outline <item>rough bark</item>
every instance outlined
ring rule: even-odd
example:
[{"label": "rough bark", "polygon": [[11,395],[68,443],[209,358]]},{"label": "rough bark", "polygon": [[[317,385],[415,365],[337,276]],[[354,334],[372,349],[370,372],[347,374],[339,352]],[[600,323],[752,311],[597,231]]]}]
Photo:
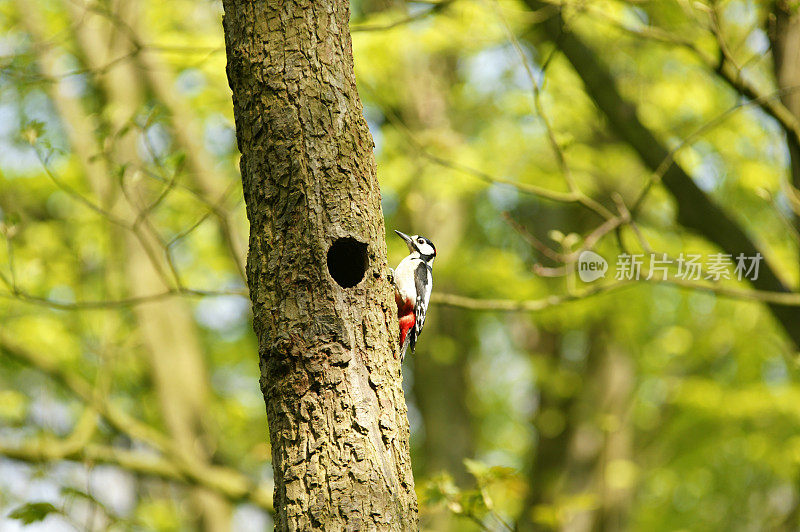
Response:
[{"label": "rough bark", "polygon": [[349,8],[346,0],[267,2],[224,1],[224,28],[245,199],[251,228],[247,271],[272,450],[275,485],[276,528],[282,530],[416,530],[417,508],[409,454],[409,432],[399,364],[396,311],[387,273],[385,233],[370,136],[355,85],[348,23]]},{"label": "rough bark", "polygon": [[[622,96],[613,77],[592,49],[564,25],[559,11],[540,24],[547,38],[556,44],[582,80],[587,93],[607,119],[612,130],[636,152],[646,166],[653,171],[657,170],[665,160],[669,160],[669,151],[657,138],[655,134],[638,119],[636,107]],[[758,252],[766,256],[744,229],[698,187],[686,171],[673,161],[663,174],[662,183],[676,200],[678,223],[704,237],[727,253],[735,255],[755,256]],[[770,311],[781,325],[794,345],[800,347],[800,309],[791,307],[769,304]],[[763,260],[758,279],[751,282],[759,290],[786,292],[791,290],[771,261]],[[531,10],[556,9],[548,4],[537,0],[524,0]]]}]

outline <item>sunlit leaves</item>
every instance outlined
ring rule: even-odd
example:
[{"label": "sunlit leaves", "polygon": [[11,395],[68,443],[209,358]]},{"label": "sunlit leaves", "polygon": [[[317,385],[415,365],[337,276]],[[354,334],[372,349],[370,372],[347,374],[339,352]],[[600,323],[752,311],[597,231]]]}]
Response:
[{"label": "sunlit leaves", "polygon": [[[520,494],[520,483],[515,470],[505,467],[493,466],[474,460],[466,459],[463,464],[474,479],[476,487],[472,489],[463,489],[458,487],[448,473],[442,473],[425,482],[418,490],[421,503],[429,507],[443,506],[456,515],[479,524],[481,528],[489,530],[503,529],[507,530],[511,528],[502,516],[509,509],[508,502]],[[500,494],[502,502],[498,505],[493,498]]]}]

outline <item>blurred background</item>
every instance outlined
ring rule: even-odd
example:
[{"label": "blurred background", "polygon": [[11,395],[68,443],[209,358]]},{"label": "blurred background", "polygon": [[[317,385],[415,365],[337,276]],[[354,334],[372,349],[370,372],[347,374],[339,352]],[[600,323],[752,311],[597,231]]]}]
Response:
[{"label": "blurred background", "polygon": [[[619,253],[718,254],[720,242],[702,231],[722,219],[701,204],[684,205],[659,181],[672,159],[759,249],[785,286],[798,286],[797,193],[791,184],[793,131],[791,69],[800,63],[784,39],[797,24],[797,7],[788,2],[579,1],[550,4],[504,0],[355,0],[351,3],[354,62],[365,114],[373,135],[392,265],[407,253],[392,229],[428,236],[436,244],[435,299],[415,354],[406,358],[403,374],[410,419],[413,464],[423,530],[794,530],[800,523],[800,379],[796,366],[800,320],[778,322],[763,300],[769,296],[732,276],[708,290],[650,281],[621,286],[612,277]],[[270,447],[243,269],[247,238],[219,1],[0,0],[0,530],[261,530],[272,525]],[[588,286],[575,276],[575,251],[592,247],[611,264],[606,278]]]}]

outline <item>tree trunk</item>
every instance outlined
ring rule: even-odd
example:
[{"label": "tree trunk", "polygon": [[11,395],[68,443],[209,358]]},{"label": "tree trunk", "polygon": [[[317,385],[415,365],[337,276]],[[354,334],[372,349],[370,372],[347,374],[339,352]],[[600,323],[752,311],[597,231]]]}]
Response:
[{"label": "tree trunk", "polygon": [[[781,91],[781,101],[794,116],[800,119],[800,60],[800,13],[797,6],[786,0],[776,0],[772,7],[772,15],[769,19],[771,23],[768,31],[772,45],[774,63],[773,64],[777,84]],[[787,144],[790,155],[790,182],[795,188],[800,188],[800,147],[787,135]],[[795,227],[800,231],[800,216],[796,215],[794,219]]]},{"label": "tree trunk", "polygon": [[[797,6],[785,0],[775,0],[772,5],[772,16],[768,18],[768,32],[772,46],[773,66],[777,85],[781,91],[781,101],[794,116],[800,118],[800,53],[800,12]],[[795,188],[800,188],[800,148],[787,134],[787,144],[790,156],[789,181]],[[800,501],[795,501],[783,524],[783,529],[789,530],[796,529],[800,516]],[[800,231],[800,216],[796,212],[793,218],[795,227]],[[800,485],[800,480],[796,477],[795,482],[796,486]]]},{"label": "tree trunk", "polygon": [[[531,422],[537,429],[537,436],[531,459],[527,469],[527,480],[528,488],[515,529],[524,532],[540,529],[544,527],[533,520],[535,510],[541,505],[554,505],[557,498],[563,494],[559,490],[564,480],[570,441],[573,437],[578,421],[574,411],[579,392],[566,396],[548,390],[545,386],[539,385],[534,389],[537,396],[531,399],[540,403]],[[539,331],[537,345],[531,345],[528,350],[540,356],[546,356],[548,365],[557,367],[560,356],[559,347],[563,337],[543,329]],[[538,425],[542,412],[556,410],[562,412],[565,420],[564,428],[557,433],[549,434]]]},{"label": "tree trunk", "polygon": [[272,448],[277,530],[416,530],[417,508],[409,454],[409,431],[400,373],[396,309],[387,273],[385,233],[370,136],[355,86],[347,0],[268,2],[225,1],[224,28],[245,199],[251,229],[247,271]]},{"label": "tree trunk", "polygon": [[[184,300],[172,298],[137,305],[134,310],[144,349],[149,359],[152,377],[164,422],[183,459],[190,463],[207,464],[214,449],[213,435],[203,429],[208,406],[208,376],[201,346],[190,309]],[[132,224],[148,204],[143,189],[132,176],[136,170],[128,170],[125,177],[133,184],[127,185],[129,198],[125,198],[120,190],[112,187],[111,168],[113,164],[136,169],[142,164],[137,149],[136,129],[128,127],[144,98],[144,91],[136,71],[130,62],[122,61],[103,75],[97,74],[98,81],[105,95],[109,107],[108,120],[112,131],[117,132],[108,154],[109,159],[102,168],[96,163],[88,163],[102,150],[98,145],[87,153],[78,152],[86,138],[72,144],[79,158],[86,165],[91,187],[116,217]],[[162,244],[145,223],[137,236],[129,230],[119,232],[125,256],[126,275],[129,293],[132,297],[143,297],[164,292],[170,288],[165,272],[169,271]],[[107,17],[92,13],[88,4],[71,0],[63,2],[74,22],[72,26],[88,67],[95,73],[115,59],[130,54],[132,43]],[[201,529],[215,532],[230,530],[230,505],[219,494],[207,489],[197,488],[190,491],[193,512]],[[137,5],[119,2],[108,5],[111,13],[134,28],[139,18]]]}]

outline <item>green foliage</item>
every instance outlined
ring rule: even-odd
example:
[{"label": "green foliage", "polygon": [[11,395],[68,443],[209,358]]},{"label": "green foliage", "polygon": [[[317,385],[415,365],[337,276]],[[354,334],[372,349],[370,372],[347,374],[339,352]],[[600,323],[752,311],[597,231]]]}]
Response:
[{"label": "green foliage", "polygon": [[61,513],[58,509],[50,503],[46,502],[31,502],[23,505],[13,510],[9,515],[10,518],[21,521],[24,525],[28,525],[34,523],[45,520],[51,513]]},{"label": "green foliage", "polygon": [[[138,33],[140,51],[124,59],[108,55],[104,70],[91,64],[69,1],[40,0],[0,4],[0,337],[40,356],[36,361],[0,353],[0,448],[28,451],[30,464],[0,458],[1,508],[7,517],[31,523],[61,511],[26,487],[57,493],[67,516],[99,508],[97,530],[118,521],[158,531],[196,526],[186,475],[170,478],[134,470],[123,459],[100,465],[78,451],[109,449],[171,459],[168,453],[102,418],[88,436],[76,429],[92,398],[163,434],[170,432],[151,362],[175,355],[161,350],[154,359],[142,333],[140,305],[131,302],[129,231],[106,214],[132,204],[140,208],[136,226],[157,236],[166,284],[189,291],[169,297],[188,310],[207,375],[197,447],[206,449],[213,466],[269,484],[271,455],[244,281],[227,236],[248,240],[218,2],[140,2],[127,24]],[[796,529],[800,512],[800,392],[796,350],[763,303],[655,283],[640,285],[549,306],[537,312],[483,312],[432,304],[417,350],[403,368],[410,413],[413,461],[424,526],[433,530],[568,528],[588,523],[600,530],[675,530]],[[591,288],[569,271],[547,276],[560,265],[531,242],[565,253],[580,249],[603,221],[594,210],[531,193],[530,186],[562,194],[571,190],[551,141],[557,143],[576,186],[614,214],[619,200],[630,209],[653,174],[616,135],[566,58],[540,29],[551,10],[532,11],[520,1],[449,2],[428,13],[429,3],[353,1],[353,51],[360,94],[373,136],[387,228],[428,235],[437,245],[435,291],[486,300],[542,301]],[[718,59],[720,46],[708,18],[713,12],[744,79],[774,100],[776,87],[769,41],[770,3],[746,2],[601,2],[564,3],[564,21],[602,60],[638,116],[709,196],[756,241],[790,287],[799,285],[796,191],[789,186],[786,137],[775,120],[740,96],[696,51]],[[656,183],[635,214],[636,223],[605,234],[593,247],[612,267],[620,252],[718,253],[715,244],[676,223],[677,200]],[[103,84],[111,72],[133,64],[142,99],[122,106]],[[212,194],[201,186],[192,158],[202,153],[219,186]],[[65,96],[89,124],[78,139],[69,136],[78,126],[56,96]],[[147,80],[152,57],[168,88],[166,98]],[[393,266],[407,251],[391,235],[386,241]],[[104,166],[100,187],[88,177],[94,164]],[[714,286],[749,291],[749,284],[726,280]],[[37,456],[51,440],[60,444],[57,455]],[[194,132],[197,145],[183,145],[180,128]],[[538,86],[542,117],[521,54]],[[34,14],[43,36],[35,37],[25,14]],[[49,49],[58,77],[43,73]],[[83,398],[69,388],[78,379],[88,386]],[[75,144],[92,140],[86,158]],[[186,123],[176,121],[178,107],[188,110]],[[237,499],[235,512],[253,510]],[[128,141],[133,155],[117,156]]]},{"label": "green foliage", "polygon": [[511,529],[498,515],[495,511],[496,505],[492,497],[492,492],[498,492],[507,495],[509,490],[513,490],[519,479],[517,474],[513,469],[500,466],[491,466],[475,460],[465,459],[464,464],[477,486],[473,489],[465,489],[458,487],[451,476],[446,473],[440,473],[422,484],[418,490],[420,504],[431,507],[442,506],[459,517],[473,521],[483,528],[495,527],[499,525],[506,529]]}]

